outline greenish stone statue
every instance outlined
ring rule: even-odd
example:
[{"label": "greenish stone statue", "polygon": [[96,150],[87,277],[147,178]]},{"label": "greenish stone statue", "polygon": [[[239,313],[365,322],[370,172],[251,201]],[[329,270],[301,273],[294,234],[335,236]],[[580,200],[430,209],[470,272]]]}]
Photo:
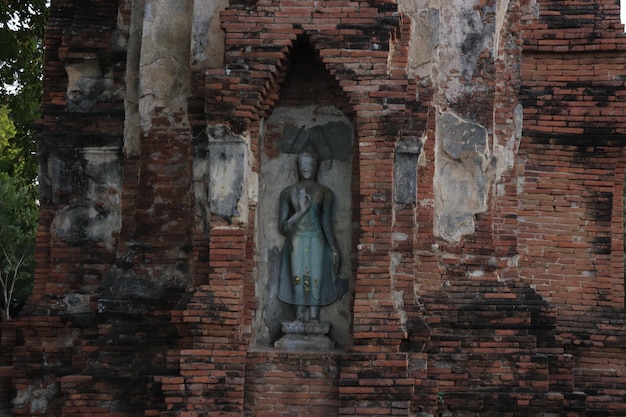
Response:
[{"label": "greenish stone statue", "polygon": [[[281,192],[279,206],[279,230],[286,238],[282,254],[278,298],[282,301],[296,306],[296,320],[318,322],[321,307],[332,303],[343,295],[348,286],[338,276],[341,263],[341,255],[333,233],[332,222],[334,199],[333,192],[328,188],[316,182],[318,163],[316,155],[311,151],[303,151],[298,155],[297,164],[300,178],[298,182],[286,188]],[[308,307],[308,318],[306,313]]]}]

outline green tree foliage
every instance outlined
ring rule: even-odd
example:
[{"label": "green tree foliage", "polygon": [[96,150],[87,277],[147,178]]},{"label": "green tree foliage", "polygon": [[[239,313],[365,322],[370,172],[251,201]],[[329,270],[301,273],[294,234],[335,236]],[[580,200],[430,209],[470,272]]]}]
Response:
[{"label": "green tree foliage", "polygon": [[19,180],[14,178],[6,178],[0,181],[0,305],[2,309],[1,316],[3,320],[11,319],[12,314],[26,298],[32,289],[34,270],[34,255],[35,235],[38,222],[38,209],[28,188],[20,184]]},{"label": "green tree foliage", "polygon": [[9,116],[9,108],[5,105],[0,107],[0,148],[5,149],[9,151],[8,147],[11,139],[15,136],[16,132],[15,126],[13,122]]},{"label": "green tree foliage", "polygon": [[6,106],[15,128],[15,134],[7,139],[7,143],[0,142],[0,173],[5,173],[24,182],[34,183],[37,175],[37,162],[34,135],[34,121],[38,118],[42,89],[43,41],[47,17],[47,0],[0,0],[0,107]]},{"label": "green tree foliage", "polygon": [[35,189],[38,169],[34,131],[35,121],[38,117],[42,91],[43,43],[47,17],[47,0],[0,0],[0,305],[1,317],[6,320],[31,292],[34,272],[34,245],[38,211]]}]

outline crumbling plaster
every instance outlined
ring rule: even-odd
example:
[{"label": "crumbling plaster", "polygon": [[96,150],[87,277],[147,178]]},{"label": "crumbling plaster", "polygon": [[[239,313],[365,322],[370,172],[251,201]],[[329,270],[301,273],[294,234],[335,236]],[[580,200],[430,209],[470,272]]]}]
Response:
[{"label": "crumbling plaster", "polygon": [[191,66],[192,70],[208,68],[219,68],[223,66],[224,43],[224,33],[220,26],[220,11],[224,9],[228,6],[228,0],[215,0],[211,1],[199,0],[194,0],[193,9],[193,15],[191,41]]},{"label": "crumbling plaster", "polygon": [[29,410],[33,415],[44,415],[48,409],[49,404],[53,399],[59,395],[59,384],[53,382],[49,383],[43,381],[38,385],[30,385],[24,390],[20,390],[12,401],[13,405],[18,407],[30,403]]},{"label": "crumbling plaster", "polygon": [[255,181],[250,181],[252,174],[250,167],[249,148],[250,138],[248,134],[241,135],[235,134],[225,125],[209,126],[206,131],[207,140],[206,145],[206,158],[199,161],[194,161],[194,167],[199,177],[204,170],[206,176],[208,207],[211,213],[218,215],[229,222],[246,223],[248,218],[248,204],[251,196],[255,192],[248,192],[250,185],[255,187]]},{"label": "crumbling plaster", "polygon": [[493,180],[493,165],[494,161],[490,156],[490,150],[488,146],[488,131],[481,125],[467,121],[450,112],[443,112],[437,116],[437,167],[434,180],[436,185],[435,192],[436,223],[439,236],[448,241],[458,241],[465,235],[473,233],[475,227],[474,220],[474,214],[486,211],[489,187]]},{"label": "crumbling plaster", "polygon": [[52,235],[65,241],[72,245],[78,245],[88,242],[103,242],[109,250],[113,250],[115,243],[115,236],[121,226],[120,200],[121,186],[121,160],[118,147],[113,146],[102,146],[98,147],[86,147],[77,151],[72,151],[74,158],[69,160],[67,150],[51,150],[47,161],[46,170],[41,172],[40,179],[44,195],[61,191],[74,195],[67,205],[56,213],[51,226]]},{"label": "crumbling plaster", "polygon": [[104,73],[99,60],[95,58],[93,59],[87,59],[80,63],[68,63],[65,67],[68,80],[68,85],[66,93],[68,110],[74,112],[80,112],[82,113],[96,110],[99,101],[108,101],[122,97],[124,92],[120,89],[115,87],[113,81],[111,71]]},{"label": "crumbling plaster", "polygon": [[487,56],[494,62],[498,58],[498,47],[504,36],[501,32],[506,29],[506,18],[509,2],[428,1],[405,1],[399,0],[399,10],[410,18],[413,35],[410,42],[408,71],[410,76],[420,79],[422,83],[432,83],[435,93],[436,119],[435,174],[434,178],[435,206],[435,235],[449,242],[459,242],[463,236],[475,232],[474,216],[488,209],[489,195],[498,178],[513,167],[514,157],[521,136],[522,108],[518,105],[508,119],[513,131],[508,137],[499,138],[495,137],[492,118],[483,114],[479,115],[475,109],[464,103],[471,103],[473,96],[484,96],[491,88],[482,79],[476,80],[473,75],[480,72],[480,60]]},{"label": "crumbling plaster", "polygon": [[139,106],[140,124],[143,132],[149,132],[153,122],[152,117],[155,111],[159,111],[170,119],[172,125],[180,124],[175,115],[186,114],[188,97],[190,96],[190,56],[191,22],[193,11],[191,0],[177,1],[158,1],[148,0],[145,5],[142,34],[141,56],[139,64]]}]

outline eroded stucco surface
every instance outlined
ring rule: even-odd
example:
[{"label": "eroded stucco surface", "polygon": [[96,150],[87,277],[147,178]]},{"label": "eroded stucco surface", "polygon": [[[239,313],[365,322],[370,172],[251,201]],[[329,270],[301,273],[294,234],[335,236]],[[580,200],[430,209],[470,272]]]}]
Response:
[{"label": "eroded stucco surface", "polygon": [[521,106],[509,118],[510,124],[516,126],[514,133],[505,137],[495,137],[493,129],[493,115],[489,113],[489,97],[493,88],[488,79],[479,75],[498,58],[498,44],[500,40],[500,33],[506,25],[505,19],[509,2],[498,2],[497,6],[487,2],[447,1],[427,0],[413,1],[399,0],[399,9],[410,18],[413,36],[410,43],[408,72],[410,76],[431,82],[434,90],[434,104],[438,110],[436,114],[434,191],[435,197],[435,235],[449,242],[459,242],[464,235],[472,234],[475,228],[474,219],[476,214],[486,211],[490,192],[497,179],[513,167],[513,158],[521,133]]}]

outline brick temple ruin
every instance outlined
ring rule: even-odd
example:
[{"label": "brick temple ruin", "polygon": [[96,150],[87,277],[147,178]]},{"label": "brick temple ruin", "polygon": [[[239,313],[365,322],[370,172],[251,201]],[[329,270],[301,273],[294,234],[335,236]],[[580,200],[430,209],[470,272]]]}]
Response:
[{"label": "brick temple ruin", "polygon": [[[626,165],[626,43],[618,0],[52,0],[46,43],[43,103],[39,137],[41,215],[37,238],[35,289],[17,320],[1,326],[0,409],[1,415],[183,417],[236,416],[602,417],[626,415],[626,313],[624,309],[624,181]],[[347,294],[320,311],[334,345],[323,349],[278,348],[283,321],[294,319],[293,307],[276,299],[283,239],[277,224],[279,191],[297,180],[294,158],[304,143],[317,148],[320,180],[335,193],[334,228],[342,258],[340,275],[349,282]]]}]

